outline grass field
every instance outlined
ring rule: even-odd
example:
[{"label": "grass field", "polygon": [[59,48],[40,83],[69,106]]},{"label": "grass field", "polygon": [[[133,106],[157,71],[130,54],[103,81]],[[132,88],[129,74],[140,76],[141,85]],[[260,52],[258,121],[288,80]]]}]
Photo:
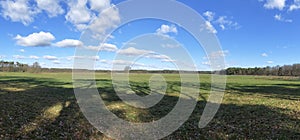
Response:
[{"label": "grass field", "polygon": [[[300,79],[293,77],[274,77],[252,76],[228,76],[226,92],[221,106],[214,119],[210,122],[208,126],[202,129],[198,129],[198,122],[200,118],[210,90],[210,75],[200,75],[201,86],[200,90],[200,94],[196,108],[188,121],[181,126],[177,131],[164,139],[194,139],[198,138],[215,139],[300,139]],[[26,139],[55,139],[59,138],[70,139],[109,139],[91,126],[81,112],[76,102],[72,87],[72,78],[71,73],[44,73],[40,74],[20,73],[0,73],[0,139]],[[121,102],[114,92],[109,74],[99,73],[96,76],[97,84],[101,97],[105,100],[107,107],[119,117],[132,122],[145,122],[158,119],[164,116],[173,108],[177,101],[180,87],[180,80],[177,74],[167,74],[163,75],[168,82],[167,96],[154,107],[147,109],[136,109]],[[140,94],[145,94],[149,93],[149,88],[147,82],[150,75],[144,74],[131,74],[131,85],[134,90]]]}]

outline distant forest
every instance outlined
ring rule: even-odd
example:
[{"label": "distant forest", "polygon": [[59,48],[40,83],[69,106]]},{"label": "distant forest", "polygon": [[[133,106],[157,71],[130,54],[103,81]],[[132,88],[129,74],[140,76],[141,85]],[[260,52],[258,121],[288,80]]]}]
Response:
[{"label": "distant forest", "polygon": [[[294,64],[292,65],[277,66],[271,67],[269,66],[265,67],[245,68],[240,68],[236,67],[228,68],[224,70],[221,71],[221,74],[232,75],[256,75],[277,76],[300,76],[300,64]],[[33,73],[48,72],[72,72],[72,69],[48,68],[42,68],[38,62],[34,62],[32,65],[24,64],[18,62],[8,61],[2,61],[4,60],[0,61],[0,72],[29,72]],[[141,70],[130,70],[130,72],[139,73],[178,73],[178,71],[172,70],[157,70],[153,71]],[[207,74],[214,73],[216,72],[206,71],[199,71],[199,73],[203,74]],[[110,72],[110,70],[96,70],[96,72]]]}]

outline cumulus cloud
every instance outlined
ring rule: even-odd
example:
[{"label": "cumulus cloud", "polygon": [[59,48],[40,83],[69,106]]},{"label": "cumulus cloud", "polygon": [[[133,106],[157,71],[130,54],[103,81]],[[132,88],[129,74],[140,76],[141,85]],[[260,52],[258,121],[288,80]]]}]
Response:
[{"label": "cumulus cloud", "polygon": [[161,46],[164,48],[178,48],[182,45],[178,44],[162,44]]},{"label": "cumulus cloud", "polygon": [[32,55],[28,57],[31,59],[36,59],[36,60],[40,58],[37,56]]},{"label": "cumulus cloud", "polygon": [[175,60],[171,59],[169,56],[161,54],[157,54],[156,52],[149,50],[147,50],[137,49],[133,47],[128,47],[130,48],[124,49],[117,51],[118,54],[129,56],[140,56],[144,58],[153,59],[157,59],[162,61],[160,62],[175,62]]},{"label": "cumulus cloud", "polygon": [[94,20],[89,26],[88,28],[92,31],[93,31],[95,37],[98,38],[104,39],[107,32],[108,31],[116,27],[117,27],[121,20],[120,17],[119,13],[118,8],[112,5],[111,7],[101,12]]},{"label": "cumulus cloud", "polygon": [[64,12],[63,8],[59,5],[60,0],[36,0],[38,8],[47,12],[49,17],[54,17],[58,15],[63,14]]},{"label": "cumulus cloud", "polygon": [[61,64],[61,62],[57,60],[51,61],[55,64]]},{"label": "cumulus cloud", "polygon": [[294,4],[290,5],[289,10],[290,11],[292,11],[300,9],[300,0],[294,0]]},{"label": "cumulus cloud", "polygon": [[176,62],[176,60],[171,59],[169,56],[161,54],[157,54],[151,53],[153,54],[148,54],[143,57],[153,59],[158,59],[162,62]]},{"label": "cumulus cloud", "polygon": [[40,58],[37,56],[32,55],[28,57],[20,55],[13,55],[13,58],[16,59],[36,59],[36,60]]},{"label": "cumulus cloud", "polygon": [[91,9],[99,12],[103,11],[104,9],[109,8],[111,4],[109,3],[112,1],[108,0],[100,0],[102,1],[96,0],[89,0],[90,6],[91,4]]},{"label": "cumulus cloud", "polygon": [[177,34],[178,33],[177,29],[175,25],[168,25],[162,24],[164,25],[160,25],[162,26],[158,29],[156,31],[157,34],[162,34],[173,33]]},{"label": "cumulus cloud", "polygon": [[[14,22],[21,22],[25,25],[27,25],[34,21],[34,16],[40,12],[41,11],[37,9],[39,8],[34,7],[30,7],[28,0],[14,0],[16,1],[10,0],[6,0],[4,1],[0,1],[0,4],[2,8],[1,14],[4,18],[9,19]],[[49,7],[51,7],[50,5]]]},{"label": "cumulus cloud", "polygon": [[82,47],[83,45],[83,43],[81,41],[72,39],[67,39],[63,40],[59,42],[55,43],[55,46],[66,48],[67,47]]},{"label": "cumulus cloud", "polygon": [[175,62],[177,61],[169,58],[167,59],[163,59],[160,61],[165,62]]},{"label": "cumulus cloud", "polygon": [[219,58],[222,57],[226,57],[229,53],[229,51],[227,50],[223,50],[221,51],[211,52],[213,53],[209,54],[209,56],[208,56],[210,60],[214,60]]},{"label": "cumulus cloud", "polygon": [[213,21],[214,19],[215,13],[210,11],[206,11],[205,13],[202,14],[207,18],[208,21]]},{"label": "cumulus cloud", "polygon": [[294,22],[290,19],[285,19],[284,16],[283,18],[281,14],[276,14],[274,17],[275,20],[283,22],[290,22],[288,23]]},{"label": "cumulus cloud", "polygon": [[0,55],[0,59],[3,59],[7,57],[3,55]]},{"label": "cumulus cloud", "polygon": [[13,39],[17,40],[17,44],[21,46],[33,47],[42,46],[47,46],[51,45],[51,42],[56,39],[55,38],[51,33],[47,32],[44,32],[42,31],[38,33],[33,33],[29,35],[24,37],[19,35],[18,35]]},{"label": "cumulus cloud", "polygon": [[90,22],[93,16],[93,14],[91,12],[88,8],[86,4],[87,4],[87,0],[78,0],[76,1],[69,1],[68,5],[70,9],[65,16],[66,20],[71,23],[79,30],[84,30],[86,28],[86,24]]},{"label": "cumulus cloud", "polygon": [[281,19],[282,21],[282,18],[280,14],[276,14],[274,17],[275,19],[280,21]]},{"label": "cumulus cloud", "polygon": [[[67,21],[71,23],[75,26],[77,30],[81,31],[88,28],[89,29],[95,33],[95,37],[98,37],[105,34],[108,29],[111,29],[118,26],[116,25],[120,23],[120,17],[118,9],[112,4],[110,0],[78,0],[74,1],[70,1],[69,0],[68,5],[70,8],[65,17]],[[90,22],[93,20],[91,24]]]},{"label": "cumulus cloud", "polygon": [[13,58],[16,59],[25,59],[26,57],[25,56],[17,55],[13,55]]},{"label": "cumulus cloud", "polygon": [[157,54],[156,52],[149,50],[137,49],[133,47],[131,47],[117,51],[118,54],[129,56],[140,56],[144,58],[154,59],[158,59],[162,61],[163,62],[174,62],[174,60],[172,60],[169,56],[161,54]]},{"label": "cumulus cloud", "polygon": [[70,56],[66,58],[68,59],[67,60],[71,61],[69,60],[80,59],[89,59],[97,61],[101,60],[100,59],[100,57],[98,56]]},{"label": "cumulus cloud", "polygon": [[261,56],[266,57],[268,57],[268,54],[266,53],[262,53]]},{"label": "cumulus cloud", "polygon": [[237,29],[239,28],[239,24],[238,23],[231,20],[226,17],[228,16],[220,16],[215,22],[220,26],[222,30],[225,30],[227,28],[232,28]]},{"label": "cumulus cloud", "polygon": [[206,61],[201,63],[204,65],[211,66],[211,63],[208,61]]},{"label": "cumulus cloud", "polygon": [[209,34],[210,33],[216,34],[217,32],[217,31],[213,26],[210,21],[205,21],[205,23],[201,25],[201,26],[200,30],[202,31],[206,30]]},{"label": "cumulus cloud", "polygon": [[133,47],[128,47],[130,48],[120,50],[116,52],[119,54],[130,56],[136,56],[143,55],[151,53],[155,53],[154,52],[149,50],[145,50],[137,49]]},{"label": "cumulus cloud", "polygon": [[214,25],[218,25],[222,30],[229,29],[239,29],[240,27],[240,25],[236,22],[226,16],[221,16],[217,17],[215,12],[207,11],[203,13],[203,17],[204,16],[206,20],[204,24],[201,27],[201,32],[202,30],[206,30],[210,33],[212,33],[216,34],[217,32],[217,30],[212,26]]},{"label": "cumulus cloud", "polygon": [[270,9],[276,9],[283,10],[283,9],[286,5],[286,0],[266,0],[266,3],[264,5],[265,8]]},{"label": "cumulus cloud", "polygon": [[107,62],[110,63],[114,65],[124,65],[139,66],[145,66],[145,64],[141,63],[137,63],[133,61],[119,60],[114,60],[111,62]]},{"label": "cumulus cloud", "polygon": [[23,49],[18,50],[23,53],[26,51]]},{"label": "cumulus cloud", "polygon": [[268,64],[273,64],[275,62],[273,61],[267,61]]},{"label": "cumulus cloud", "polygon": [[105,44],[103,44],[99,46],[87,46],[86,48],[90,50],[98,51],[102,51],[115,52],[118,50],[117,46],[113,44],[103,43]]},{"label": "cumulus cloud", "polygon": [[55,56],[46,55],[42,57],[45,59],[50,60],[57,60],[59,59]]},{"label": "cumulus cloud", "polygon": [[300,4],[298,5],[294,4],[290,6],[289,11],[292,11],[300,9]]},{"label": "cumulus cloud", "polygon": [[[117,8],[112,4],[111,5],[111,0],[70,0],[66,1],[67,9],[65,17],[66,21],[74,25],[77,30],[81,31],[87,28],[89,23],[95,18],[98,20],[91,28],[97,29],[101,30],[97,27],[102,27],[102,30],[106,28],[115,27],[115,22],[119,22],[120,18]],[[64,1],[58,0],[36,0],[32,1],[24,0],[4,0],[0,1],[1,11],[1,15],[5,18],[15,22],[21,22],[25,25],[28,25],[34,21],[35,16],[43,11],[45,11],[48,15],[51,18],[65,13],[62,3],[60,3]],[[102,12],[110,8],[112,8],[106,12]],[[99,33],[104,33],[100,31]]]}]

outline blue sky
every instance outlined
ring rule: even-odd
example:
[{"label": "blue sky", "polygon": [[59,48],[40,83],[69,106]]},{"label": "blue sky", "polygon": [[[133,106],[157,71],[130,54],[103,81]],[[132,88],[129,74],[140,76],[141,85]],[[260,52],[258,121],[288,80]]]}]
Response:
[{"label": "blue sky", "polygon": [[[0,58],[4,60],[15,61],[31,64],[36,61],[44,67],[72,68],[75,50],[76,47],[84,47],[96,50],[100,50],[99,55],[95,57],[96,63],[96,69],[111,69],[113,64],[127,64],[127,60],[116,59],[117,54],[122,54],[130,57],[137,56],[144,53],[153,53],[152,47],[144,44],[160,45],[152,40],[147,41],[142,34],[147,34],[150,38],[156,35],[161,35],[167,38],[161,46],[168,52],[176,52],[180,57],[180,51],[175,49],[182,47],[186,49],[191,56],[194,62],[194,66],[199,70],[206,70],[210,69],[210,64],[204,51],[191,35],[185,30],[175,23],[156,19],[146,19],[134,21],[120,27],[112,33],[110,38],[104,44],[97,46],[86,46],[80,39],[82,34],[90,25],[89,23],[96,18],[102,19],[108,23],[107,25],[102,24],[97,26],[98,30],[109,28],[122,20],[122,14],[117,11],[111,11],[106,14],[101,14],[102,11],[124,1],[120,0],[54,0],[50,1],[38,0],[10,0],[8,1],[0,1],[0,10],[1,14],[0,21]],[[237,0],[223,1],[211,0],[207,1],[201,0],[188,0],[190,1],[178,0],[193,9],[206,20],[203,26],[203,30],[216,35],[224,51],[217,53],[224,56],[226,61],[226,67],[242,67],[269,66],[299,63],[300,41],[300,0]],[[135,67],[137,69],[174,69],[173,60],[164,54],[160,54],[156,53],[137,60]],[[188,17],[181,17],[188,21],[193,20]],[[143,42],[144,41],[143,47],[140,46]],[[166,12],[170,9],[166,8]]]}]

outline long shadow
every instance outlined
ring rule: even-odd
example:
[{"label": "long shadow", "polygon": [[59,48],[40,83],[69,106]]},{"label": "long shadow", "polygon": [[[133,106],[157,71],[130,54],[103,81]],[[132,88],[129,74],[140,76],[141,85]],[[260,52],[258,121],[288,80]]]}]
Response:
[{"label": "long shadow", "polygon": [[[300,100],[300,84],[274,84],[272,85],[260,85],[254,86],[236,85],[227,85],[228,89],[239,91],[236,93],[248,93],[257,94],[261,94],[267,97],[271,98],[275,98],[293,100]],[[233,93],[235,93],[234,91]]]},{"label": "long shadow", "polygon": [[72,88],[64,88],[63,85],[69,85],[69,82],[58,82],[57,80],[49,78],[32,78],[12,76],[1,76],[0,81],[0,139],[81,139],[102,138],[103,134],[99,132],[88,122],[80,111],[80,109],[76,102],[76,100]]},{"label": "long shadow", "polygon": [[[206,100],[198,101],[195,110],[187,121],[176,131],[164,139],[200,139],[198,138],[207,139],[300,139],[300,112],[294,112],[286,109],[270,107],[262,105],[226,104],[222,104],[213,120],[203,129],[198,128],[198,125],[201,115],[206,104]],[[111,109],[117,116],[128,121],[137,122],[148,122],[157,120],[167,115],[174,107],[178,101],[178,97],[165,95],[163,99],[156,105],[148,109],[138,109],[131,107],[117,108]],[[113,103],[121,103],[122,101],[117,99],[117,95],[113,92],[101,93],[104,94],[108,94],[114,98]],[[141,112],[129,119],[125,114],[130,114],[133,112]],[[108,106],[112,100],[111,100],[107,97],[106,101]],[[97,89],[100,91],[105,90],[105,87]],[[143,92],[143,89],[139,90],[136,87],[137,92]],[[210,88],[208,84],[205,88]],[[174,85],[179,84],[175,81]],[[286,114],[287,111],[291,114]]]},{"label": "long shadow", "polygon": [[[101,139],[105,137],[102,133],[98,132],[85,118],[81,112],[74,95],[72,88],[65,88],[61,85],[71,84],[67,82],[59,82],[54,79],[11,77],[0,77],[0,139]],[[214,119],[203,129],[198,129],[198,124],[207,100],[202,100],[198,102],[194,111],[187,121],[176,131],[164,139],[197,139],[201,138],[206,139],[300,139],[300,113],[278,108],[270,107],[262,105],[230,104],[222,104]],[[178,97],[165,95],[163,99],[156,105],[148,109],[139,109],[131,107],[121,108],[110,108],[120,118],[130,121],[137,122],[147,122],[159,119],[169,113],[178,101]],[[110,80],[105,79],[97,80],[99,95],[103,98],[108,106],[115,104],[124,104],[115,93]],[[141,94],[148,94],[149,90],[146,86],[134,87],[139,84],[133,84],[133,89]],[[179,89],[175,86],[180,86],[179,82],[171,82],[169,86],[169,91]],[[267,95],[266,89],[258,89],[252,93],[261,92]],[[203,88],[208,89],[211,87],[207,83]],[[248,92],[237,89],[234,89],[243,92]],[[133,111],[134,116],[130,116]],[[250,93],[253,89],[248,90]]]}]

